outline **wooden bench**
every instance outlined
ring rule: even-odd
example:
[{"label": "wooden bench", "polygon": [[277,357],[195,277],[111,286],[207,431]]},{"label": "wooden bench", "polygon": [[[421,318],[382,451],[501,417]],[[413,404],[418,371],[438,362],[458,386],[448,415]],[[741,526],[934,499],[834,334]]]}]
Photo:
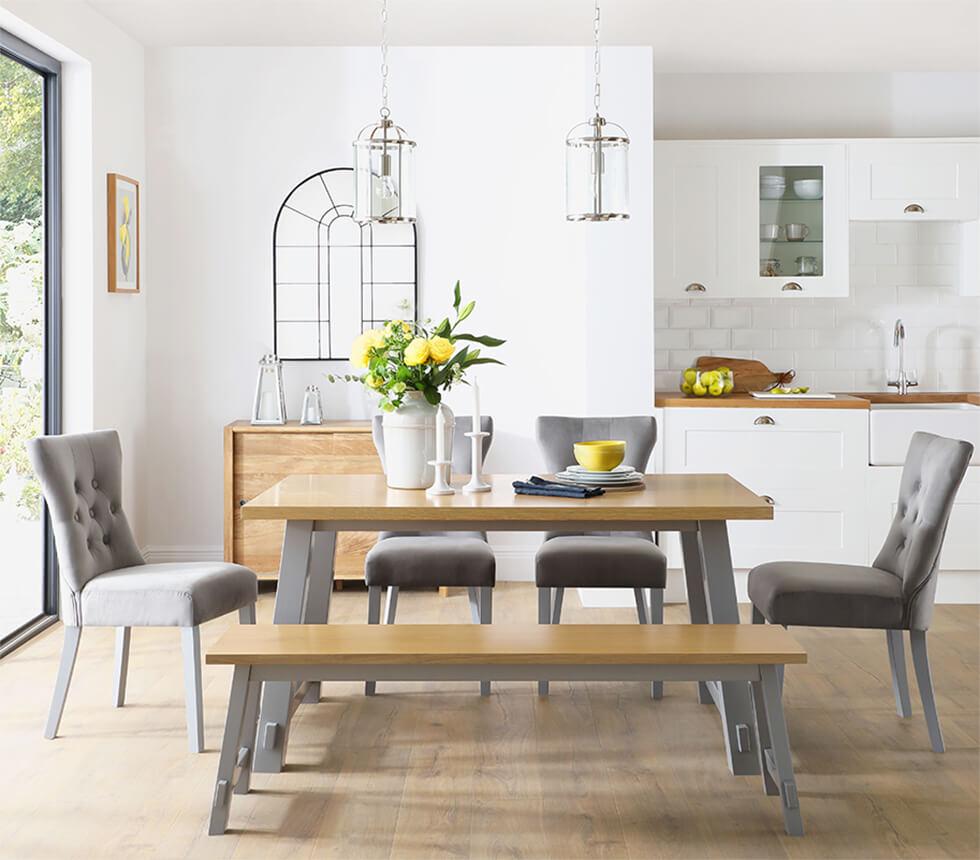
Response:
[{"label": "wooden bench", "polygon": [[262,738],[263,726],[257,726],[261,683],[268,682],[424,680],[569,681],[750,681],[755,714],[755,736],[739,740],[758,752],[766,794],[781,796],[786,833],[802,836],[803,828],[782,705],[780,677],[783,665],[806,662],[806,651],[780,626],[726,625],[547,625],[523,627],[498,625],[280,625],[258,626],[244,625],[230,628],[207,653],[207,664],[235,667],[210,817],[209,834],[222,834],[227,827],[232,793],[248,793],[256,736]]}]

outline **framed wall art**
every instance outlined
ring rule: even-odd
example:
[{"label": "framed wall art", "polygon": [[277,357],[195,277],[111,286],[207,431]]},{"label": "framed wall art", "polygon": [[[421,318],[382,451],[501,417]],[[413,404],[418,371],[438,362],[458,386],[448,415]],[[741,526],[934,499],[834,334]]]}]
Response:
[{"label": "framed wall art", "polygon": [[141,285],[140,272],[140,182],[120,174],[110,173],[107,177],[108,265],[108,292],[139,293]]}]

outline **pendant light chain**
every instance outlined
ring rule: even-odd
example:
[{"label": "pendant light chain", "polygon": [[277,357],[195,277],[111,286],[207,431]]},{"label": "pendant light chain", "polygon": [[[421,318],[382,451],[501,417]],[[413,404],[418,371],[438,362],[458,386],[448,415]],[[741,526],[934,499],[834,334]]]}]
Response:
[{"label": "pendant light chain", "polygon": [[599,0],[595,1],[594,23],[594,76],[595,80],[594,87],[594,104],[596,115],[600,115],[600,49],[599,45],[600,33],[600,11]]},{"label": "pendant light chain", "polygon": [[381,56],[381,64],[380,68],[382,81],[381,86],[381,95],[382,105],[380,111],[381,119],[387,119],[390,115],[390,111],[388,105],[388,74],[387,53],[388,49],[387,34],[387,23],[388,17],[387,0],[381,0],[381,40],[380,44]]}]

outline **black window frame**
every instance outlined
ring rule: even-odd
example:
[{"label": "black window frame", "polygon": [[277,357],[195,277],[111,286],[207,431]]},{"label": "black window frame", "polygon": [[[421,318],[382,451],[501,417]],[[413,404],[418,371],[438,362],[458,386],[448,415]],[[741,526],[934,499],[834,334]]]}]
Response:
[{"label": "black window frame", "polygon": [[[62,210],[61,164],[62,158],[61,117],[61,65],[59,61],[0,27],[0,53],[39,74],[43,79],[42,122],[44,257],[44,327],[45,369],[43,411],[43,431],[46,435],[59,434],[62,430]],[[14,648],[55,620],[59,611],[59,580],[57,560],[49,514],[45,504],[42,515],[44,570],[43,612],[10,634],[0,638],[0,655]]]}]

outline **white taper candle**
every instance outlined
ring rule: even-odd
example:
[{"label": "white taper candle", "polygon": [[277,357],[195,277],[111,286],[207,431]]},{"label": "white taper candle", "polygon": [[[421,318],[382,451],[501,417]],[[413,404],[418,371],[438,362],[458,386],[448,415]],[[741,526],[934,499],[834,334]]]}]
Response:
[{"label": "white taper candle", "polygon": [[480,395],[478,382],[474,379],[472,383],[473,395],[473,403],[472,432],[479,432],[482,430],[480,408]]},{"label": "white taper candle", "polygon": [[438,464],[446,460],[445,446],[446,428],[446,420],[444,410],[441,402],[437,408],[435,421],[436,443],[436,460]]}]

